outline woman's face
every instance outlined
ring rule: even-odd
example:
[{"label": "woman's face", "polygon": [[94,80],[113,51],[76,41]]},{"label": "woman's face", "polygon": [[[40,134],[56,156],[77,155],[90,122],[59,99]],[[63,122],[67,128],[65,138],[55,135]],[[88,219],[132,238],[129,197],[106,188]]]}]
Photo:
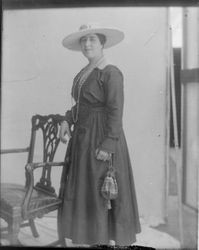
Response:
[{"label": "woman's face", "polygon": [[84,36],[80,39],[80,43],[82,52],[86,58],[90,59],[96,58],[102,55],[102,52],[103,46],[100,41],[98,36],[95,34],[92,33],[85,36]]}]

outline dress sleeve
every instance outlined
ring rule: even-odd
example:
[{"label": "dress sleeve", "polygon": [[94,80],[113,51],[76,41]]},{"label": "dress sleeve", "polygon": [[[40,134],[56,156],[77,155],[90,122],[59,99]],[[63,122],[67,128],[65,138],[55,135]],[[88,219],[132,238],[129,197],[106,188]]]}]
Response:
[{"label": "dress sleeve", "polygon": [[73,109],[76,107],[74,105],[71,109],[66,111],[64,118],[64,120],[68,122],[69,126],[72,126],[74,122],[73,123],[72,110]]},{"label": "dress sleeve", "polygon": [[105,100],[106,106],[107,116],[106,125],[106,129],[105,138],[102,142],[99,148],[99,149],[112,153],[114,153],[116,144],[122,130],[122,125],[123,107],[124,103],[123,84],[123,76],[121,72],[115,66],[111,71],[107,72],[106,76],[104,79],[104,87],[106,102]]},{"label": "dress sleeve", "polygon": [[[78,104],[76,104],[74,105],[73,105],[71,109],[67,110],[65,113],[64,119],[63,120],[67,121],[70,127],[74,124],[73,118],[72,111],[73,110],[74,115],[76,111],[76,106]],[[73,89],[75,88],[75,84],[74,84],[77,77],[78,77],[79,73],[75,76],[75,77],[73,81],[73,83],[71,91],[71,96],[73,96]]]}]

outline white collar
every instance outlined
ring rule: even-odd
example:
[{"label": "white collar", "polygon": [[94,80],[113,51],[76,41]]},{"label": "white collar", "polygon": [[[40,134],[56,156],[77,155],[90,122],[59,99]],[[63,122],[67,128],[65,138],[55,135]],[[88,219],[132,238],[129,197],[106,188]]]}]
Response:
[{"label": "white collar", "polygon": [[[103,69],[108,65],[109,65],[112,63],[103,56],[99,61],[99,62],[92,66],[90,68],[91,69],[97,68],[102,70]],[[84,67],[83,70],[88,70],[89,68],[88,64],[87,66]]]},{"label": "white collar", "polygon": [[102,69],[104,69],[107,65],[111,64],[109,60],[108,60],[104,57],[102,61],[97,65],[97,68]]}]

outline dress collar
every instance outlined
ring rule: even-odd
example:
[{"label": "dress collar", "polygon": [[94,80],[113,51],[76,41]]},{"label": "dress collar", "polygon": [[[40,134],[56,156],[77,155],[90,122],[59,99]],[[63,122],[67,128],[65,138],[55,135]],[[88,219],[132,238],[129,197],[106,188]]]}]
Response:
[{"label": "dress collar", "polygon": [[97,68],[102,69],[104,69],[107,65],[111,64],[109,60],[107,58],[103,57],[103,61],[102,59],[99,64],[98,63]]}]

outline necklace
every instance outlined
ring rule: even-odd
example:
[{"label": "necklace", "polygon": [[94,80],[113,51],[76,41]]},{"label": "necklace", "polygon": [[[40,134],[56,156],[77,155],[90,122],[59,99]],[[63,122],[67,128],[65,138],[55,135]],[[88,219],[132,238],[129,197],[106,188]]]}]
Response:
[{"label": "necklace", "polygon": [[[83,85],[88,77],[95,67],[97,67],[104,59],[103,55],[101,58],[92,65],[90,67],[88,66],[83,69],[80,73],[76,80],[75,79],[74,85],[72,89],[72,94],[71,99],[72,107],[71,112],[72,110],[72,118],[74,123],[76,123],[78,119],[79,111],[79,105],[81,90]],[[77,90],[76,112],[74,115],[74,111],[73,109],[74,105],[73,100],[74,94],[76,87],[76,86],[78,83]]]}]

